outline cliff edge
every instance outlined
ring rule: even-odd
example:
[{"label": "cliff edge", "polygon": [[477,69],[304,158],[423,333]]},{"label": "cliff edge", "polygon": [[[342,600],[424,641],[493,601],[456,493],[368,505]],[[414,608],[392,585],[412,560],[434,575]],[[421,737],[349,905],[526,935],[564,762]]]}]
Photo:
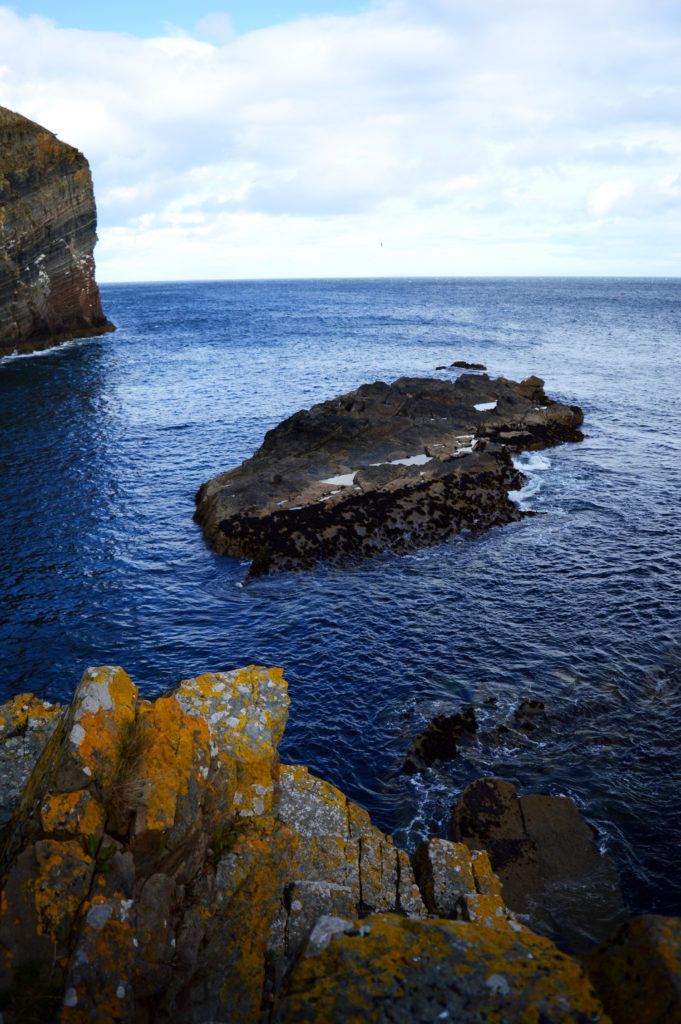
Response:
[{"label": "cliff edge", "polygon": [[101,334],[115,329],[103,314],[92,252],[96,241],[96,213],[91,176],[87,159],[76,149],[58,140],[53,133],[11,110],[0,106],[0,356],[46,348],[72,338]]}]

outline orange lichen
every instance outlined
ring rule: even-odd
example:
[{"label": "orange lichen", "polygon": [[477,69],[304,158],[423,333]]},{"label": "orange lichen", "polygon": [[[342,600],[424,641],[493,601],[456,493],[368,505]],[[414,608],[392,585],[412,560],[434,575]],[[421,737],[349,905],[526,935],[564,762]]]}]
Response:
[{"label": "orange lichen", "polygon": [[86,791],[77,791],[72,793],[58,794],[47,794],[42,800],[40,810],[40,822],[43,832],[47,835],[63,833],[85,837],[93,835],[99,838],[104,827],[105,812],[103,806]]},{"label": "orange lichen", "polygon": [[477,892],[484,895],[496,896],[500,901],[502,897],[501,890],[501,883],[493,871],[489,857],[487,853],[483,851],[474,851],[471,856],[471,865],[476,888]]},{"label": "orange lichen", "polygon": [[575,1020],[607,1022],[606,1018],[579,964],[557,950],[551,942],[521,928],[520,935],[508,928],[496,930],[462,922],[439,921],[416,921],[391,915],[377,915],[356,923],[347,934],[338,933],[319,955],[304,957],[293,970],[285,996],[278,1009],[277,1020],[284,1022],[376,1021],[387,1019],[391,1005],[417,1009],[420,999],[431,1005],[439,998],[455,1012],[456,1005],[476,1005],[480,1018],[495,1024],[508,1020],[534,1024],[542,1017],[556,1024],[566,1024]]},{"label": "orange lichen", "polygon": [[274,777],[278,772],[277,748],[285,726],[289,701],[281,668],[249,667],[226,673],[208,674],[183,682],[175,694],[186,713],[204,718],[209,727],[211,740],[211,769],[215,782],[222,813],[227,813],[232,802],[242,816],[257,816],[270,813],[272,805]]},{"label": "orange lichen", "polygon": [[143,722],[149,731],[149,742],[142,759],[142,775],[144,779],[144,795],[139,810],[138,831],[142,829],[162,831],[171,828],[175,823],[178,800],[186,794],[192,780],[200,792],[205,786],[210,758],[208,725],[201,719],[185,714],[174,697],[158,698],[154,703],[141,705],[140,712]]},{"label": "orange lichen", "polygon": [[120,735],[123,726],[134,717],[138,691],[127,674],[120,668],[102,666],[87,669],[74,699],[74,713],[69,735],[72,755],[88,777],[97,777],[101,785],[108,785],[114,770]]},{"label": "orange lichen", "polygon": [[78,841],[59,842],[50,840],[40,840],[35,846],[37,869],[36,877],[27,884],[27,893],[37,912],[37,930],[39,934],[47,934],[55,943],[63,940],[70,930],[74,918],[88,891],[94,863]]},{"label": "orange lichen", "polygon": [[46,724],[62,713],[61,705],[49,703],[30,694],[17,694],[9,701],[0,707],[0,739],[4,739],[6,736],[23,732],[29,724]]}]

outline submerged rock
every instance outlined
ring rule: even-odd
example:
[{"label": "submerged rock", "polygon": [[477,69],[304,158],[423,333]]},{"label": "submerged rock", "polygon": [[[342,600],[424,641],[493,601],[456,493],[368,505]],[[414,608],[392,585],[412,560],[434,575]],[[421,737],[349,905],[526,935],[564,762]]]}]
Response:
[{"label": "submerged rock", "polygon": [[455,382],[403,377],[390,385],[378,382],[299,412],[269,431],[257,452],[243,464],[203,484],[197,494],[195,520],[202,526],[205,540],[220,553],[251,560],[250,576],[282,568],[302,568],[322,560],[336,564],[389,549],[397,554],[440,542],[464,529],[478,531],[520,519],[523,515],[508,494],[521,486],[524,478],[514,467],[510,453],[580,439],[581,409],[549,400],[538,377],[519,382],[464,373]]},{"label": "submerged rock", "polygon": [[483,848],[489,853],[493,869],[501,880],[503,897],[507,906],[524,918],[534,930],[551,937],[572,952],[580,953],[604,939],[626,916],[617,873],[612,861],[597,850],[593,833],[570,798],[532,794],[518,798],[514,785],[502,779],[484,778],[469,784],[460,796],[452,818],[451,839],[465,843],[472,849]]},{"label": "submerged rock", "polygon": [[5,107],[0,107],[0,348],[0,355],[46,348],[71,338],[101,334],[115,329],[102,312],[100,293],[95,281],[93,251],[96,240],[96,212],[89,166],[84,156],[76,149],[58,140],[53,133]]},{"label": "submerged rock", "polygon": [[436,762],[451,760],[457,756],[459,743],[474,736],[477,731],[478,726],[474,708],[469,706],[465,711],[451,715],[438,715],[429,722],[425,730],[413,739],[401,769],[405,774],[412,775],[422,771]]}]

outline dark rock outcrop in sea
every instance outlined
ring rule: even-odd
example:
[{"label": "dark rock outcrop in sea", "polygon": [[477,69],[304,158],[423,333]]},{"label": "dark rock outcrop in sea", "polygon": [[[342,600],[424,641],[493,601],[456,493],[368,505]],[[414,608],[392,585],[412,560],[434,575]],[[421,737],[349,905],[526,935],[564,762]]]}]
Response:
[{"label": "dark rock outcrop in sea", "polygon": [[287,687],[280,670],[250,666],[230,672],[198,676],[154,701],[143,700],[122,668],[102,667],[87,669],[69,706],[59,709],[22,694],[0,710],[6,742],[26,731],[45,736],[43,751],[12,776],[17,793],[0,850],[0,1013],[5,1024],[34,1020],[64,1024],[192,1024],[220,1020],[231,1024],[389,1022],[551,1021],[561,1024],[609,1021],[582,965],[519,922],[505,905],[487,854],[444,839],[430,839],[411,859],[371,823],[368,813],[304,767],[280,765],[277,750],[288,715]]},{"label": "dark rock outcrop in sea", "polygon": [[379,381],[295,414],[267,433],[259,450],[241,465],[203,484],[196,496],[195,520],[202,526],[205,539],[218,553],[251,560],[250,576],[281,569],[308,567],[319,561],[338,563],[383,552],[401,553],[438,543],[465,529],[475,532],[520,519],[524,515],[508,495],[525,481],[512,462],[513,453],[581,439],[582,409],[548,399],[541,380],[533,376],[519,383],[482,374],[463,374],[454,381],[402,377],[390,385]]},{"label": "dark rock outcrop in sea", "polygon": [[77,149],[58,140],[53,133],[5,107],[0,107],[0,355],[46,348],[72,338],[102,334],[115,328],[103,314],[99,290],[95,281],[93,250],[96,240],[96,213],[91,176],[87,160]]},{"label": "dark rock outcrop in sea", "polygon": [[469,784],[462,793],[453,813],[450,834],[453,840],[467,844],[472,849],[483,849],[489,854],[492,865],[501,882],[504,901],[535,930],[552,938],[573,953],[580,954],[608,936],[626,917],[617,871],[610,858],[599,852],[593,833],[570,798],[537,794],[518,796],[514,786],[502,778],[481,778]]}]

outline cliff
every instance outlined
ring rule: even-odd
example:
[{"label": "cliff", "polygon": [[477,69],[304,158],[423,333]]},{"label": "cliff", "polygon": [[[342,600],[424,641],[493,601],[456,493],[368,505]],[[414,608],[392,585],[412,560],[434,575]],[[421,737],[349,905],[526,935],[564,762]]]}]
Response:
[{"label": "cliff", "polygon": [[[287,687],[280,670],[252,667],[183,681],[175,691],[152,702],[142,699],[122,668],[87,669],[69,706],[61,708],[22,694],[0,709],[0,775],[11,774],[0,863],[0,1013],[5,1024],[31,1020],[76,1022],[223,1022],[231,1024],[456,1021],[465,1024],[500,1021],[609,1022],[603,1003],[615,992],[615,1024],[628,1024],[626,977],[635,976],[637,1022],[679,1018],[678,977],[681,923],[672,919],[641,919],[632,936],[624,932],[592,959],[598,995],[584,966],[520,923],[505,906],[487,855],[446,839],[430,839],[411,859],[373,825],[367,812],[303,767],[280,765],[276,750],[288,716]],[[644,947],[644,962],[634,963],[637,948]]]},{"label": "cliff", "polygon": [[54,134],[7,108],[0,107],[0,355],[46,348],[71,338],[100,334],[115,329],[103,314],[99,292],[95,279],[93,251],[96,240],[96,213],[91,176],[87,160],[78,150],[58,140]]}]

